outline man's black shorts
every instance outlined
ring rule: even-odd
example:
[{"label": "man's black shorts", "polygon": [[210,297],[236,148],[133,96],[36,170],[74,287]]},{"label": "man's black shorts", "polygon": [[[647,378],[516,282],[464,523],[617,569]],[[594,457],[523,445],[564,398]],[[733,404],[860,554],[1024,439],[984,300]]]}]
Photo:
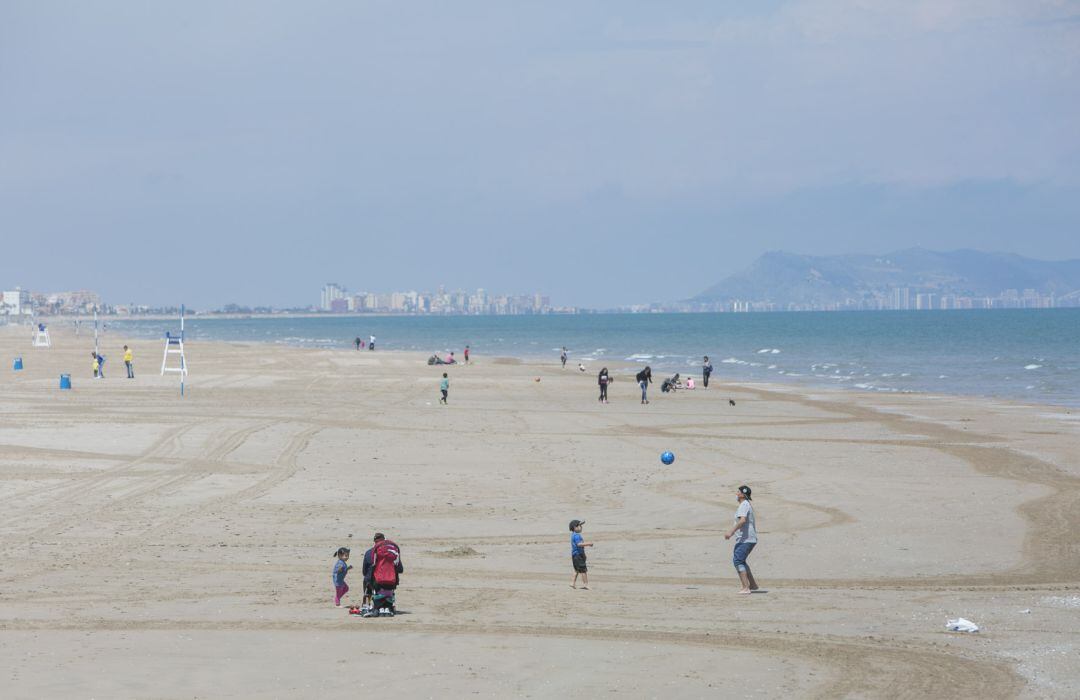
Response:
[{"label": "man's black shorts", "polygon": [[572,555],[572,562],[575,572],[580,573],[587,573],[586,557],[583,553]]}]

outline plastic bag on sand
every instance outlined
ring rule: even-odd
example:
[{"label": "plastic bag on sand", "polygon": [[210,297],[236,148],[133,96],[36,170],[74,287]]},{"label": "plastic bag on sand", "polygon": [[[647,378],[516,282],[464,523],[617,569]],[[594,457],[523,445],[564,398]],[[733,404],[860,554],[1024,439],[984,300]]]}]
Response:
[{"label": "plastic bag on sand", "polygon": [[958,632],[975,633],[979,632],[979,627],[971,621],[964,618],[959,618],[947,621],[946,626],[947,630]]}]

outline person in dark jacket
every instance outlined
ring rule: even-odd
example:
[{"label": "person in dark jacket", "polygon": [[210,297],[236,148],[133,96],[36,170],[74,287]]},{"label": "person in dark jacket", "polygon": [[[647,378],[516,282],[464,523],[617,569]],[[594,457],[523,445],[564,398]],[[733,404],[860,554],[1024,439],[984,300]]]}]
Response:
[{"label": "person in dark jacket", "polygon": [[651,367],[647,366],[636,375],[636,379],[641,389],[641,404],[648,404],[647,393],[648,384],[652,382],[651,371]]},{"label": "person in dark jacket", "polygon": [[704,388],[708,389],[709,380],[710,376],[713,371],[713,367],[708,356],[704,356],[702,368],[703,380],[703,384]]},{"label": "person in dark jacket", "polygon": [[610,376],[607,368],[605,367],[599,372],[598,379],[598,383],[600,391],[599,400],[602,403],[608,403],[608,386],[610,382]]}]

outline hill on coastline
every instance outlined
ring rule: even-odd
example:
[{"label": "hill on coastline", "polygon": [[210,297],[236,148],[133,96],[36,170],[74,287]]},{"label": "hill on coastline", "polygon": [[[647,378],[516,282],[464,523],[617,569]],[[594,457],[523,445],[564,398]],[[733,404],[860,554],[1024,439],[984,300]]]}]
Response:
[{"label": "hill on coastline", "polygon": [[830,304],[888,294],[895,288],[907,287],[914,291],[976,296],[993,296],[1009,289],[1034,289],[1037,293],[1064,296],[1080,289],[1080,260],[1042,261],[1008,253],[990,253],[967,249],[939,252],[918,248],[912,248],[883,255],[812,256],[776,251],[764,254],[745,270],[727,277],[689,300],[695,303],[715,303],[736,300],[766,301],[778,304]]}]

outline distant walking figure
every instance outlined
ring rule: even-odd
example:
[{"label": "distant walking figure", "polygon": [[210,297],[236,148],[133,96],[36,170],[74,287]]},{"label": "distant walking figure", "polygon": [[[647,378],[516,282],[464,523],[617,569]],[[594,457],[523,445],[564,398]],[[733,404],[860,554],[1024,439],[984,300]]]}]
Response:
[{"label": "distant walking figure", "polygon": [[702,369],[703,377],[703,386],[706,390],[708,387],[709,381],[713,368],[708,356],[704,356]]},{"label": "distant walking figure", "polygon": [[599,401],[603,403],[608,403],[608,387],[610,380],[608,369],[605,366],[599,373],[598,377],[599,391],[600,389]]},{"label": "distant walking figure", "polygon": [[441,394],[440,403],[444,404],[448,404],[448,397],[449,383],[448,374],[444,372],[440,384],[440,388]]},{"label": "distant walking figure", "polygon": [[361,348],[363,342],[360,337],[356,337],[354,342],[356,350],[359,351]]},{"label": "distant walking figure", "polygon": [[135,378],[133,368],[133,354],[130,348],[126,345],[123,346],[124,353],[123,357],[127,373],[127,378],[131,379]]},{"label": "distant walking figure", "polygon": [[369,351],[373,351],[375,350],[375,346],[376,338],[374,335],[370,335],[369,339],[368,348]]},{"label": "distant walking figure", "polygon": [[466,345],[463,352],[464,362],[466,365],[469,364],[470,358],[470,346]]},{"label": "distant walking figure", "polygon": [[725,539],[729,539],[734,535],[735,541],[733,556],[733,563],[740,579],[742,586],[739,594],[749,594],[759,587],[746,560],[757,543],[757,536],[754,511],[751,502],[751,488],[745,485],[738,487],[737,496],[739,506],[736,512],[734,525],[725,535]]},{"label": "distant walking figure", "polygon": [[567,359],[567,348],[564,346],[561,351],[560,358],[562,367],[564,370],[566,365]]},{"label": "distant walking figure", "polygon": [[652,382],[651,373],[651,367],[647,366],[636,375],[636,379],[641,389],[641,404],[648,404],[647,394],[648,384]]}]

